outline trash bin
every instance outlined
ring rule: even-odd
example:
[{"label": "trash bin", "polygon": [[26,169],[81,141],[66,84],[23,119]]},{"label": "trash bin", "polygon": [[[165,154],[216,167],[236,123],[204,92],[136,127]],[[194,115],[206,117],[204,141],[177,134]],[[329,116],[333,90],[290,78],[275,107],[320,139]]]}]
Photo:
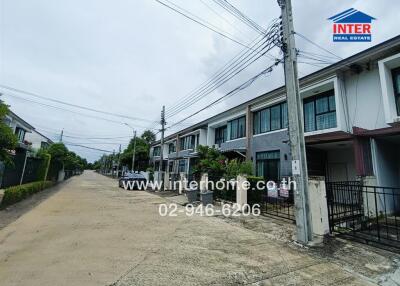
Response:
[{"label": "trash bin", "polygon": [[186,195],[188,200],[188,203],[192,203],[196,201],[197,201],[198,190],[196,189],[190,189],[186,191]]},{"label": "trash bin", "polygon": [[206,206],[210,204],[213,204],[213,192],[211,191],[205,191],[207,192],[200,193],[200,199],[203,205]]}]

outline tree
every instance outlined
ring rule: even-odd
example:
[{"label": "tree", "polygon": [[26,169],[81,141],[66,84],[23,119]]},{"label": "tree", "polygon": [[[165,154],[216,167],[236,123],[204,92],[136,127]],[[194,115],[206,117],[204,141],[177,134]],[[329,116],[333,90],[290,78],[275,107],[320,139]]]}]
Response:
[{"label": "tree", "polygon": [[68,153],[69,152],[65,145],[62,143],[53,143],[55,144],[51,144],[44,152],[46,152],[50,154],[53,162],[58,162],[64,164],[67,159]]},{"label": "tree", "polygon": [[252,162],[250,161],[239,161],[236,159],[234,159],[229,161],[226,167],[226,171],[224,175],[227,179],[233,179],[237,177],[239,175],[246,175],[251,176],[253,173],[252,166]]},{"label": "tree", "polygon": [[206,146],[202,146],[200,145],[197,150],[198,152],[198,158],[197,162],[194,167],[194,172],[198,174],[204,173],[208,173],[209,177],[222,177],[225,171],[226,166],[225,161],[226,163],[226,157],[221,154],[217,149]]},{"label": "tree", "polygon": [[[149,130],[145,130],[140,137],[136,137],[136,139],[131,139],[129,144],[126,149],[122,152],[120,160],[122,164],[126,166],[130,169],[132,168],[132,163],[133,151],[135,148],[135,169],[144,171],[148,168],[149,162],[150,147],[151,143],[155,141],[155,134]],[[136,147],[135,145],[135,141],[136,140]]]},{"label": "tree", "polygon": [[10,156],[10,150],[14,150],[17,145],[18,140],[12,129],[5,123],[5,118],[9,111],[7,104],[6,106],[1,100],[0,102],[0,161],[2,161],[7,164],[11,164],[12,162]]},{"label": "tree", "polygon": [[144,131],[142,135],[141,136],[141,137],[146,143],[150,145],[150,144],[154,142],[156,138],[156,135],[154,134],[155,133],[149,130],[145,130],[147,131]]},{"label": "tree", "polygon": [[134,143],[135,143],[134,139],[132,139],[127,147],[123,152],[121,155],[121,164],[126,165],[130,168],[131,168],[132,164],[132,160],[133,150],[135,149],[135,169],[144,170],[148,167],[149,155],[150,145],[146,140],[141,137],[137,137],[136,140],[136,144],[135,148],[134,147]]}]

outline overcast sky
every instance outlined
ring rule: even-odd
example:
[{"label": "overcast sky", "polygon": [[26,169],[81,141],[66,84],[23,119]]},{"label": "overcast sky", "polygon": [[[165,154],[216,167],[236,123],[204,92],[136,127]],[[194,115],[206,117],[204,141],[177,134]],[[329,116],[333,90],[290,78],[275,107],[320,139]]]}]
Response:
[{"label": "overcast sky", "polygon": [[[70,103],[91,108],[138,118],[142,120],[125,119],[78,109],[0,88],[3,100],[10,105],[12,110],[53,140],[58,140],[60,132],[64,129],[66,143],[74,143],[106,150],[117,150],[120,143],[124,149],[133,131],[125,123],[135,127],[140,135],[146,127],[159,128],[150,121],[158,120],[162,105],[166,105],[167,111],[189,92],[211,77],[216,71],[243,49],[240,45],[212,32],[172,11],[153,0],[0,0],[0,84]],[[292,0],[295,30],[343,58],[398,35],[400,31],[398,20],[400,1],[385,0],[335,1]],[[331,22],[326,18],[353,7],[378,19],[373,23],[371,43],[332,43]],[[248,43],[258,35],[210,0],[170,0],[192,13],[204,19],[243,42]],[[283,70],[278,66],[270,75],[262,77],[249,88],[190,119],[185,123],[194,123],[279,86],[283,83]],[[272,61],[264,57],[216,91],[177,115],[168,119],[169,126],[199,109],[270,65]],[[231,3],[256,22],[264,27],[274,18],[279,17],[280,13],[276,0],[230,0]],[[103,153],[74,146],[67,147],[93,162]],[[301,51],[330,55],[297,37],[296,44]],[[306,64],[299,64],[300,77],[317,69],[317,67]],[[275,57],[279,57],[279,52],[276,48],[270,53]],[[115,139],[89,139],[97,137],[112,137]],[[71,109],[74,113],[54,108]],[[50,105],[54,107],[40,105],[39,103]]]}]

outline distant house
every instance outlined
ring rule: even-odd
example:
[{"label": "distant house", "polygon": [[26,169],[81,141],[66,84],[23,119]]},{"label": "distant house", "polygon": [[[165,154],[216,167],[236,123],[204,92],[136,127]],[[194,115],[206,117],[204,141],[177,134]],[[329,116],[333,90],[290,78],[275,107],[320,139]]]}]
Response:
[{"label": "distant house", "polygon": [[53,142],[53,141],[36,130],[32,130],[32,132],[26,134],[26,140],[30,142],[33,149],[38,150],[42,148],[44,149],[50,146]]},{"label": "distant house", "polygon": [[27,134],[32,132],[34,129],[34,127],[25,121],[13,112],[9,110],[9,114],[5,116],[5,122],[13,131],[16,135],[18,139],[18,145],[16,149],[17,152],[22,149],[22,150],[26,150],[30,148],[31,146],[31,142],[27,140]]}]

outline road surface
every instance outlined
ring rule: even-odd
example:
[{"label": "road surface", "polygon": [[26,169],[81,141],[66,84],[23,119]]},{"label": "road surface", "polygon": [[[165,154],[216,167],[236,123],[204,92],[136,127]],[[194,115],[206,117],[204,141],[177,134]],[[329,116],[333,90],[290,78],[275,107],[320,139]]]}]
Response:
[{"label": "road surface", "polygon": [[61,186],[59,190],[21,216],[16,220],[0,230],[0,285],[28,285],[32,286],[77,285],[240,285],[368,285],[369,282],[362,277],[344,269],[340,265],[316,257],[305,251],[277,240],[271,239],[267,235],[232,224],[218,217],[190,217],[180,214],[176,217],[161,217],[158,213],[158,204],[167,202],[166,198],[144,192],[130,192],[117,188],[116,181],[87,170],[83,175],[71,178]]}]

